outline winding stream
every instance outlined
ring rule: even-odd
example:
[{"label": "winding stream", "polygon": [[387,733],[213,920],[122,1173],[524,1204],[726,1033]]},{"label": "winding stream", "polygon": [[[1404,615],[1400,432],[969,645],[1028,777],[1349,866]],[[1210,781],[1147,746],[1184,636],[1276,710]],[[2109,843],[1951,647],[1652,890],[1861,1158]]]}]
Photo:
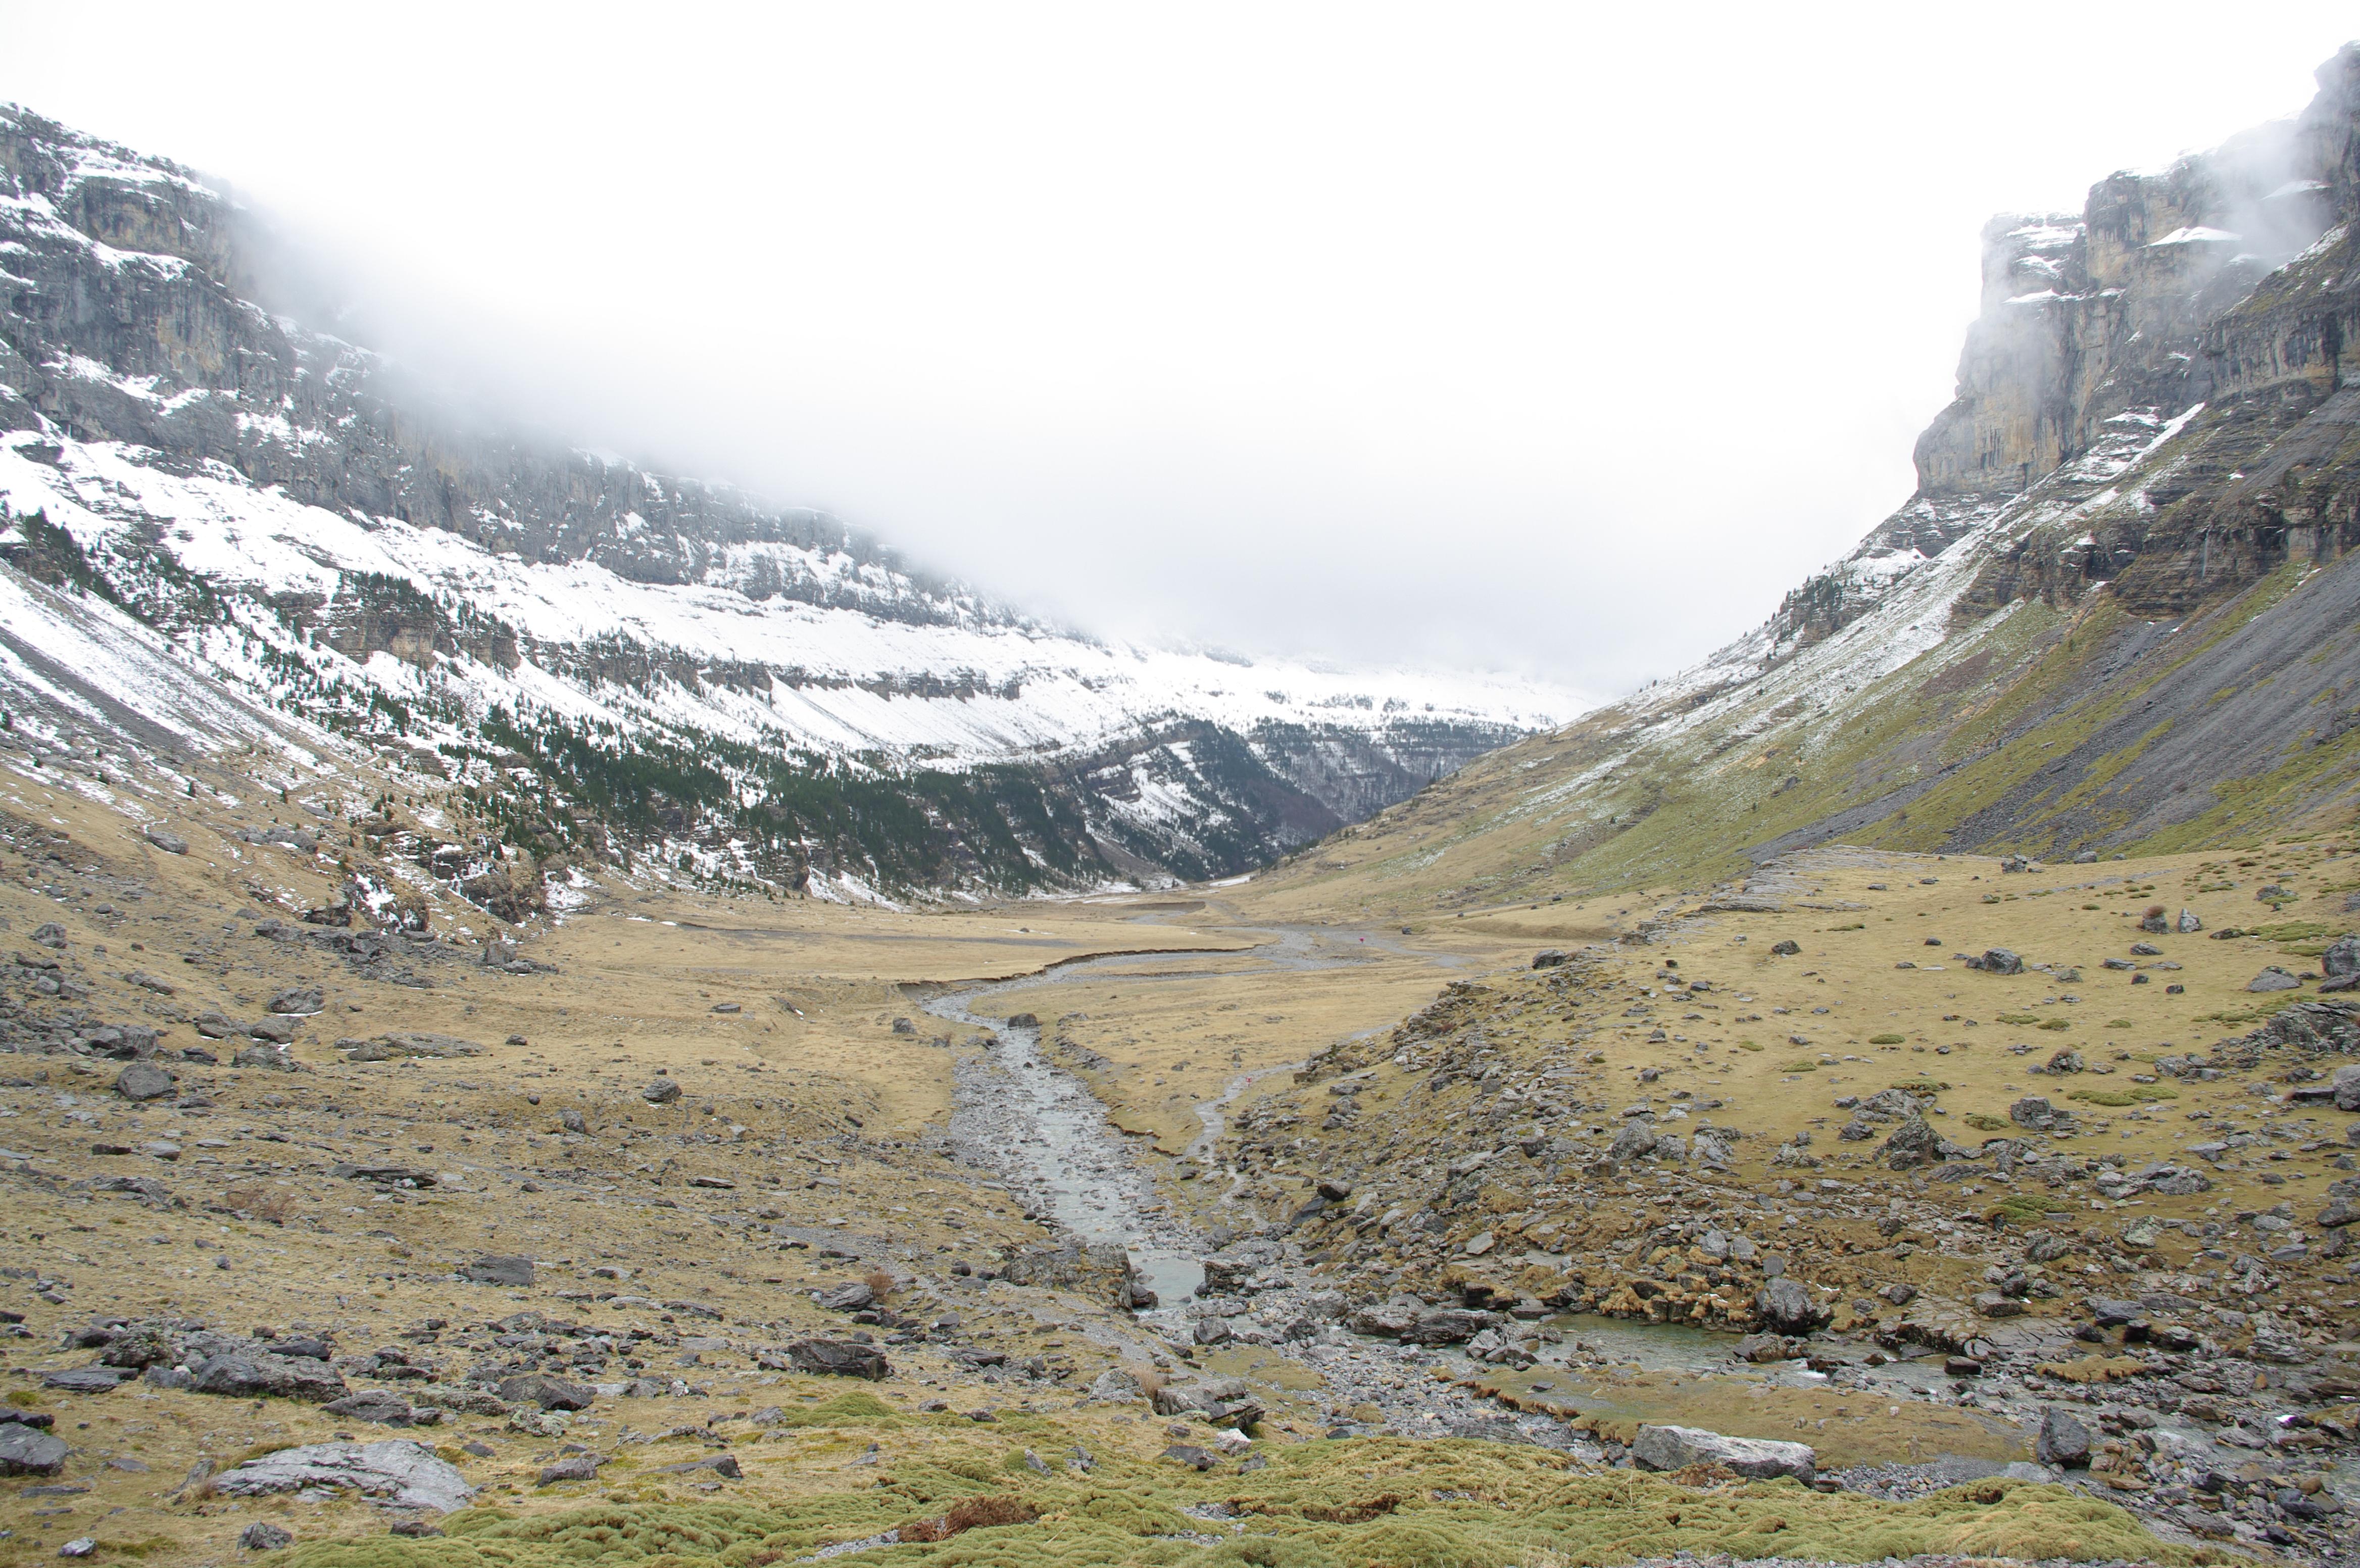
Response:
[{"label": "winding stream", "polygon": [[[1164,1198],[1089,1086],[1045,1058],[1040,1027],[977,1014],[984,1001],[1024,992],[1032,1001],[1058,985],[1120,970],[1124,985],[1208,979],[1204,970],[1142,970],[1155,955],[1124,954],[1079,960],[1047,971],[953,988],[922,1003],[924,1011],[947,1023],[996,1035],[995,1047],[962,1057],[957,1067],[951,1135],[961,1148],[989,1164],[1035,1209],[1078,1240],[1120,1245],[1161,1304],[1142,1317],[1153,1331],[1177,1341],[1189,1334],[1207,1240]],[[1588,1410],[1646,1419],[1657,1393],[1629,1376],[1658,1374],[1710,1381],[1740,1398],[1746,1389],[1828,1387],[1831,1379],[1798,1362],[1732,1370],[1727,1335],[1582,1315],[1550,1321],[1568,1343],[1531,1370],[1536,1390],[1555,1386]],[[1402,1367],[1464,1375],[1485,1371],[1456,1346],[1420,1351],[1331,1329],[1317,1343],[1273,1347],[1321,1373],[1337,1405],[1375,1395],[1398,1424],[1467,1417],[1470,1398],[1421,1375],[1404,1382]],[[1207,1171],[1229,1107],[1257,1080],[1300,1066],[1291,1062],[1234,1076],[1220,1097],[1196,1106],[1204,1129],[1186,1149]],[[1339,967],[1354,958],[1323,955],[1310,933],[1284,930],[1277,941],[1253,953],[1257,973]],[[1939,1386],[1940,1359],[1890,1363],[1876,1377],[1896,1399],[1924,1398]],[[1550,1441],[1547,1417],[1527,1417],[1528,1441]]]}]

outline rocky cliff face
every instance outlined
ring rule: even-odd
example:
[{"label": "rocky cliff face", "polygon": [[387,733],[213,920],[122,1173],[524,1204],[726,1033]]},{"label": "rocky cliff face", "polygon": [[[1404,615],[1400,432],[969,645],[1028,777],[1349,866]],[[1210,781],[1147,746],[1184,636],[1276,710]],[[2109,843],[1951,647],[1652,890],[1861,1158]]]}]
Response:
[{"label": "rocky cliff face", "polygon": [[[0,108],[0,519],[19,518],[0,550],[38,581],[97,595],[173,638],[193,662],[271,707],[388,755],[425,762],[508,802],[518,837],[542,854],[616,853],[620,831],[659,861],[743,879],[848,890],[967,883],[1022,887],[1240,871],[1396,799],[1493,746],[1579,708],[1570,693],[1408,676],[1353,676],[1107,645],[1045,625],[909,565],[829,519],[471,421],[354,345],[307,328],[282,255],[244,212],[188,169],[90,138],[21,110]],[[19,707],[56,706],[57,694],[17,690]]]},{"label": "rocky cliff face", "polygon": [[[1983,306],[1961,355],[1957,397],[1917,443],[1918,492],[1848,555],[1790,591],[1774,616],[1700,664],[1561,731],[1507,748],[1351,832],[1340,878],[1372,877],[1386,898],[1527,899],[1702,879],[1830,839],[1934,850],[2002,849],[2044,854],[2217,842],[2339,819],[2360,756],[2360,641],[2351,632],[2360,580],[2360,400],[2346,350],[2360,323],[2360,45],[2320,67],[2318,96],[2301,113],[2155,174],[2116,174],[2096,183],[2080,214],[2002,215],[1983,232]],[[1457,822],[1447,856],[1430,843],[1442,820]]]}]

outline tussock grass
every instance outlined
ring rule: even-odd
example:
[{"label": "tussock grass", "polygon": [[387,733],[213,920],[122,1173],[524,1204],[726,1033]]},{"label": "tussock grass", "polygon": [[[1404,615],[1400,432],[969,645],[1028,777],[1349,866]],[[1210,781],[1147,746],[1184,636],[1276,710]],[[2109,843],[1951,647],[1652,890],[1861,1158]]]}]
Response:
[{"label": "tussock grass", "polygon": [[[1543,1563],[1606,1564],[1681,1552],[1859,1562],[1924,1552],[2080,1560],[2133,1558],[2178,1566],[2222,1558],[2158,1541],[2121,1508],[2062,1487],[1985,1481],[1904,1504],[1815,1492],[1786,1480],[1684,1486],[1666,1477],[1626,1472],[1580,1473],[1547,1451],[1469,1441],[1365,1440],[1304,1443],[1271,1452],[1266,1470],[1208,1475],[1157,1460],[1109,1455],[1089,1474],[1004,1479],[978,1444],[945,1442],[898,1462],[873,1486],[763,1499],[603,1503],[521,1518],[496,1508],[465,1510],[444,1520],[445,1536],[417,1541],[383,1535],[301,1544],[284,1554],[290,1568],[576,1568],[580,1565],[768,1568],[830,1544],[952,1516],[1017,1522],[978,1525],[936,1543],[906,1543],[861,1552],[862,1564],[1074,1568],[1115,1564],[1285,1568],[1496,1568]],[[1218,1501],[1245,1520],[1232,1539],[1207,1548],[1185,1537],[1223,1530],[1182,1509]]]}]

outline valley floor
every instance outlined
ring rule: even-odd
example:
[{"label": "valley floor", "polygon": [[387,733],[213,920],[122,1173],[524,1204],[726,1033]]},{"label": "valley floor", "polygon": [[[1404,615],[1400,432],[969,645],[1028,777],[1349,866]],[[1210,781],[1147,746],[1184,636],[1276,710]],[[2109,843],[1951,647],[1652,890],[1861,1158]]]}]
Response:
[{"label": "valley floor", "polygon": [[[1699,1555],[1869,1561],[1916,1553],[2174,1561],[2345,1552],[2359,1429],[2353,1117],[2333,1097],[2360,1027],[2311,981],[2360,884],[2344,834],[2261,850],[2004,872],[1996,861],[1819,850],[1708,896],[1662,891],[1648,940],[1611,941],[1632,901],[1347,920],[1299,876],[1145,895],[923,914],[697,895],[582,877],[561,920],[512,947],[438,912],[430,940],[299,919],[335,884],[340,822],[313,818],[309,849],[236,837],[302,814],[225,774],[163,817],[103,781],[16,764],[0,775],[0,1563],[72,1556],[208,1564],[274,1549],[308,1562],[799,1561],[847,1542],[876,1562],[1545,1563]],[[1808,1446],[1816,1475],[1752,1475],[1735,1450],[1661,1473],[1633,1467],[1650,1423]],[[273,1476],[263,1456],[295,1446],[416,1443],[327,1450],[330,1471]]]}]

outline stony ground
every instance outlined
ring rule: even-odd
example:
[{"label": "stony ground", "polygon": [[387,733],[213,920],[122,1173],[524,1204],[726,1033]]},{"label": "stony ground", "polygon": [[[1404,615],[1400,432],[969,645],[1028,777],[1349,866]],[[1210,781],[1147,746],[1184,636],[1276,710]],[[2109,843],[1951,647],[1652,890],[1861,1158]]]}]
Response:
[{"label": "stony ground", "polygon": [[[1253,888],[1000,911],[904,913],[694,896],[649,877],[579,876],[552,919],[511,928],[428,888],[401,930],[333,907],[388,816],[368,795],[248,762],[158,811],[97,773],[11,767],[0,780],[0,1563],[74,1555],[208,1564],[273,1550],[451,1563],[685,1551],[753,1563],[851,1543],[909,1561],[991,1541],[1004,1561],[1567,1562],[1803,1548],[1851,1561],[1948,1551],[2026,1556],[2070,1528],[2080,1557],[2337,1552],[2350,1485],[2352,1286],[2333,1213],[2352,1160],[2332,1091],[2352,1036],[2317,984],[2245,992],[2266,965],[2317,973],[2340,920],[2342,846],[2030,872],[1824,853],[1629,941],[1535,970],[1524,933],[1494,918],[1401,928],[1262,916]],[[1029,1124],[993,1113],[1014,1070],[1106,1102],[1113,1140],[1077,1168],[1120,1179],[1147,1245],[1210,1255],[1205,1289],[1135,1313],[1122,1250],[1084,1246],[1020,1155]],[[1707,1464],[1664,1478],[1633,1469],[1648,1422],[1810,1444],[1817,1488]],[[2150,901],[2199,915],[2203,932],[2134,930]],[[410,795],[392,808],[451,833],[450,803]],[[2005,946],[2025,970],[1968,970],[1953,956]]]}]

